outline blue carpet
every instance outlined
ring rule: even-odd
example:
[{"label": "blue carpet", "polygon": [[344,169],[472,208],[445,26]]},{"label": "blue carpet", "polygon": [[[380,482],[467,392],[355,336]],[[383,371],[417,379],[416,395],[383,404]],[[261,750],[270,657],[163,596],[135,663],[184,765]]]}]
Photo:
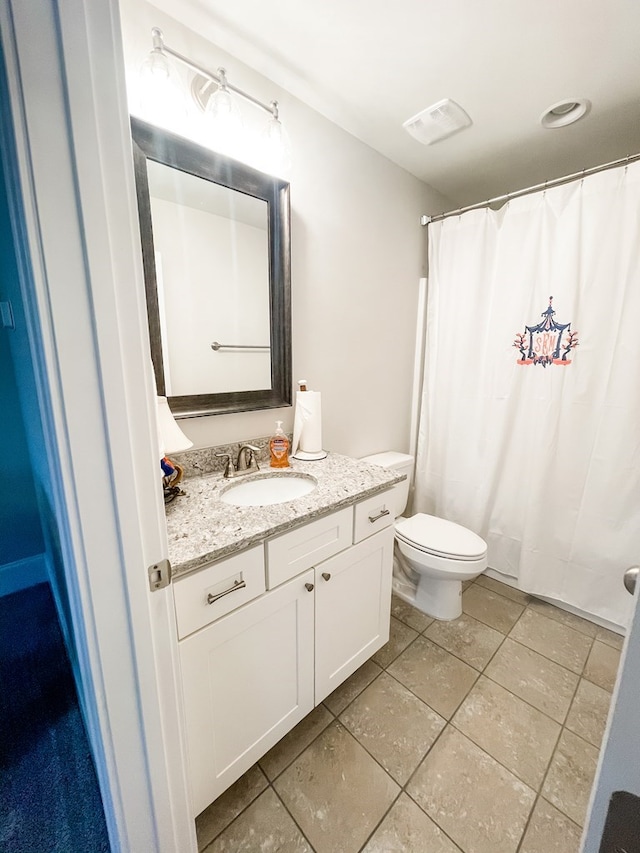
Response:
[{"label": "blue carpet", "polygon": [[0,598],[0,850],[4,853],[108,853],[109,849],[105,820],[93,762],[79,709],[76,691],[49,584],[40,585]]}]

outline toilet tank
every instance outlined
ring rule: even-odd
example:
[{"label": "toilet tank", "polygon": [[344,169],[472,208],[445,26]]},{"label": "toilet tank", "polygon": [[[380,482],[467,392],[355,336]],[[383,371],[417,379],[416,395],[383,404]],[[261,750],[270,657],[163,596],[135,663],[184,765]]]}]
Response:
[{"label": "toilet tank", "polygon": [[414,457],[411,455],[393,451],[388,451],[371,455],[362,458],[361,461],[402,472],[407,475],[407,479],[393,486],[394,516],[396,518],[400,517],[406,508],[409,492],[412,470],[413,472]]}]

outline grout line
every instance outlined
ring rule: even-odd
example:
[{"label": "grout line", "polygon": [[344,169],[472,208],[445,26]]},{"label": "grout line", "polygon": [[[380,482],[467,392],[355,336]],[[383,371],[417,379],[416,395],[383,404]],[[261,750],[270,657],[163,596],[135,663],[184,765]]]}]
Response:
[{"label": "grout line", "polygon": [[[591,639],[591,645],[579,672],[571,669],[565,665],[560,663],[542,652],[525,644],[524,642],[513,637],[512,634],[516,626],[524,614],[523,612],[507,636],[513,641],[538,654],[548,660],[580,677],[586,665],[591,649],[593,643],[593,639],[589,638],[585,635],[565,625],[561,626],[569,629],[579,636],[587,639]],[[534,611],[538,615],[554,624],[561,624],[552,619]]]},{"label": "grout line", "polygon": [[284,801],[280,796],[275,788],[271,784],[270,786],[281,804],[296,826],[300,832],[302,836],[309,846],[311,853],[316,853],[315,847],[311,843],[309,839],[289,809]]},{"label": "grout line", "polygon": [[[453,729],[468,740],[517,780],[531,790],[537,797],[538,791],[530,782],[525,780],[513,769],[509,767],[493,755],[484,747],[476,742],[472,736],[458,727],[452,720],[449,724]],[[559,731],[555,741],[551,756],[555,753],[560,734]],[[548,764],[542,778],[544,779],[548,770]],[[552,761],[550,757],[549,763]],[[544,784],[541,781],[540,785]]]},{"label": "grout line", "polygon": [[365,840],[363,844],[359,849],[358,853],[362,851],[373,837],[390,812],[398,801],[404,792],[404,789],[401,787],[397,795],[372,830]]},{"label": "grout line", "polygon": [[447,648],[435,639],[428,636],[424,632],[421,636],[438,646],[479,673],[483,673],[499,649],[507,638],[508,635],[506,635],[496,629],[481,622],[468,614],[464,614],[480,624],[484,627],[488,627],[492,630],[501,635],[502,638],[495,650],[491,654],[489,660],[480,668],[470,663],[455,652],[448,648]]},{"label": "grout line", "polygon": [[[267,779],[269,784],[273,784],[311,745],[315,743],[318,739],[337,718],[322,702],[311,711],[296,725],[299,725],[318,708],[321,704],[333,718],[298,752],[278,771],[272,780],[267,774],[260,764],[261,758],[256,762]],[[284,740],[295,729],[295,725],[281,740],[276,743],[272,749]]]},{"label": "grout line", "polygon": [[451,843],[459,853],[464,853],[462,848],[440,825],[417,801],[410,793],[405,790],[404,793],[432,822],[437,828]]},{"label": "grout line", "polygon": [[536,796],[535,798],[528,816],[519,841],[517,846],[516,853],[520,852],[522,845],[524,841],[534,813],[537,806],[538,802],[541,797],[541,793],[536,791]]}]

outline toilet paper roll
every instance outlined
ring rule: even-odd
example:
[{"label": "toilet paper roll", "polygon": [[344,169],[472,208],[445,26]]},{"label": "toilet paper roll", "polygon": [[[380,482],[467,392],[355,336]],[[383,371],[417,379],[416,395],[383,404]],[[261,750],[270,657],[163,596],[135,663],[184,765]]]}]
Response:
[{"label": "toilet paper roll", "polygon": [[296,396],[296,408],[295,412],[292,450],[295,457],[298,453],[298,458],[323,458],[326,454],[322,448],[321,392],[307,391],[297,391]]}]

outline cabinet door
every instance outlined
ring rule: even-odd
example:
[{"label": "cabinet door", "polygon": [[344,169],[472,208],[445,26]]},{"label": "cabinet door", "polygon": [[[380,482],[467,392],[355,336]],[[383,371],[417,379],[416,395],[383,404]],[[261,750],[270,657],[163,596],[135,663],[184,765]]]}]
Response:
[{"label": "cabinet door", "polygon": [[389,527],[316,567],[316,652],[315,703],[320,702],[384,644],[388,641],[389,635],[394,529]]},{"label": "cabinet door", "polygon": [[179,643],[187,737],[187,747],[194,817],[203,810],[313,708],[313,646],[314,594],[304,586],[314,582],[313,571],[309,571],[202,629]]}]

